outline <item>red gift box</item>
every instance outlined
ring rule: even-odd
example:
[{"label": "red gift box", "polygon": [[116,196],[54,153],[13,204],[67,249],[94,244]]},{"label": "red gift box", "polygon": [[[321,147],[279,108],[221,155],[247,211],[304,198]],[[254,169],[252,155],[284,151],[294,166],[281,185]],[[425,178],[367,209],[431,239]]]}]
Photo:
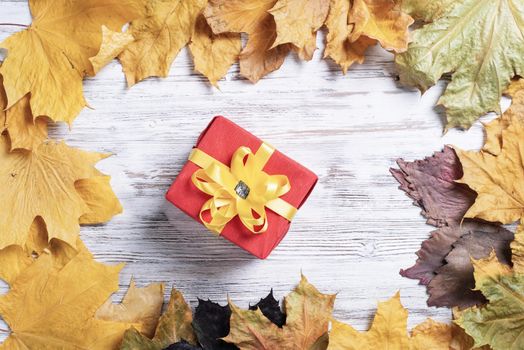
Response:
[{"label": "red gift box", "polygon": [[[226,118],[218,115],[210,123],[200,136],[195,147],[220,162],[229,167],[234,154],[240,147],[246,146],[255,154],[263,143],[261,140]],[[220,233],[220,235],[261,259],[265,259],[284,237],[289,229],[290,221],[266,207],[268,225],[266,232],[255,234],[248,229],[237,215],[227,223]],[[314,187],[318,178],[314,173],[275,149],[262,169],[268,175],[286,175],[289,181],[290,187],[288,192],[282,195],[281,199],[298,209],[305,201]],[[193,174],[201,168],[191,161],[188,161],[165,195],[168,200],[192,218],[202,223],[200,216],[202,206],[212,197],[196,187],[192,180]]]}]

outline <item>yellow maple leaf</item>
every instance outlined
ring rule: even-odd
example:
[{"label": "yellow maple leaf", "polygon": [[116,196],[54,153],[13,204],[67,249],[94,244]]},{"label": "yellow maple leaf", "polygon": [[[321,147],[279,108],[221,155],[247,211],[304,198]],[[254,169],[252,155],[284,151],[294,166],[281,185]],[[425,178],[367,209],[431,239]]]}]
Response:
[{"label": "yellow maple leaf", "polygon": [[254,310],[242,310],[230,302],[232,313],[231,317],[230,334],[223,340],[234,344],[242,350],[256,350],[271,349],[294,350],[310,349],[328,330],[328,325],[332,313],[335,295],[322,294],[302,276],[300,283],[285,299],[284,305],[287,317],[285,324],[281,329],[263,315],[260,309]]},{"label": "yellow maple leaf", "polygon": [[409,36],[408,27],[414,22],[411,17],[400,10],[400,1],[396,0],[354,0],[349,15],[349,22],[355,25],[349,39],[353,42],[357,41],[362,35],[377,40],[383,48],[397,52],[403,52],[407,50]]},{"label": "yellow maple leaf", "polygon": [[87,206],[87,210],[79,219],[79,224],[97,224],[107,222],[114,216],[121,213],[123,209],[110,184],[111,177],[106,175],[102,175],[84,179],[80,179],[75,182],[75,188],[76,190]]},{"label": "yellow maple leaf", "polygon": [[168,348],[171,345],[183,340],[191,344],[196,344],[197,342],[192,325],[192,312],[190,307],[185,300],[182,294],[177,290],[173,288],[171,292],[171,296],[168,304],[166,310],[158,320],[158,325],[154,333],[154,337],[147,335],[133,327],[126,331],[121,345],[120,350],[140,350],[144,349],[153,350],[159,350]]},{"label": "yellow maple leaf", "polygon": [[517,94],[518,93],[523,90],[524,90],[524,79],[522,78],[516,78],[518,79],[513,79],[508,87],[504,92],[504,95],[508,96],[512,98],[515,98]]},{"label": "yellow maple leaf", "polygon": [[311,60],[316,47],[316,33],[325,22],[329,9],[330,0],[278,0],[274,6],[269,11],[273,16],[276,23],[277,35],[272,47],[276,47],[282,44],[293,44],[299,51],[299,55],[302,59]]},{"label": "yellow maple leaf", "polygon": [[23,148],[30,150],[42,142],[47,138],[47,117],[33,118],[29,103],[29,95],[23,97],[16,103],[7,110],[7,99],[3,85],[3,79],[0,74],[0,134],[5,131],[9,136],[11,149]]},{"label": "yellow maple leaf", "polygon": [[39,255],[47,248],[49,248],[49,241],[46,227],[45,223],[41,217],[36,217],[32,224],[30,228],[28,239],[26,241],[25,245],[20,247],[29,255],[36,254],[34,255]]},{"label": "yellow maple leaf", "polygon": [[20,274],[23,271],[32,264],[33,260],[30,255],[26,254],[26,253],[21,246],[13,245],[0,250],[0,278],[9,284],[13,283]]},{"label": "yellow maple leaf", "polygon": [[92,317],[99,306],[113,293],[118,290],[118,275],[122,266],[109,267],[96,262],[88,254],[78,254],[61,268],[55,267],[51,254],[44,254],[19,274],[10,284],[10,289],[8,293],[0,297],[0,314],[11,330],[9,337],[0,345],[1,349],[112,349],[118,344],[128,324],[97,320]]},{"label": "yellow maple leaf", "polygon": [[118,274],[123,265],[112,267],[95,262],[91,254],[79,239],[76,250],[61,241],[53,240],[38,257],[29,255],[19,246],[11,246],[0,250],[0,277],[10,285],[10,292],[0,297],[0,314],[9,326],[11,332],[8,339],[0,345],[0,349],[115,349],[122,340],[125,330],[131,326],[136,327],[142,332],[154,332],[163,302],[163,284],[154,284],[141,288],[132,283],[121,304],[112,304],[109,296],[118,289]]},{"label": "yellow maple leaf", "polygon": [[163,303],[164,291],[164,285],[161,283],[153,283],[145,287],[137,287],[133,279],[128,290],[121,303],[115,304],[109,299],[97,310],[95,317],[100,320],[113,321],[128,323],[141,323],[141,333],[149,337],[153,336],[160,316]]},{"label": "yellow maple leaf", "polygon": [[40,256],[45,255],[51,255],[55,267],[60,268],[67,264],[71,259],[80,254],[86,255],[92,257],[92,255],[79,237],[77,239],[75,249],[71,246],[63,241],[55,239],[49,240],[45,224],[41,217],[37,217],[31,226],[28,239],[25,246],[15,245],[8,246],[0,250],[0,278],[11,284],[28,267]]},{"label": "yellow maple leaf", "polygon": [[[47,231],[49,240],[56,238],[64,241],[74,247],[79,233],[79,220],[83,215],[87,215],[86,222],[96,218],[111,217],[120,206],[108,186],[108,178],[96,178],[103,175],[93,166],[108,155],[97,153],[91,153],[68,147],[63,143],[49,142],[40,144],[34,151],[18,150],[9,153],[9,143],[5,136],[0,136],[0,184],[0,197],[6,210],[0,211],[0,249],[13,244],[25,245],[29,237],[30,227],[38,216],[42,218]],[[86,183],[82,181],[79,192],[75,186],[76,181],[88,179],[88,183],[94,183],[97,189],[106,189],[93,195],[91,189],[85,187]],[[107,208],[94,205],[92,201],[101,196],[107,196],[101,202],[113,204]]]},{"label": "yellow maple leaf", "polygon": [[200,15],[196,21],[195,28],[189,47],[194,60],[195,70],[206,76],[212,85],[217,86],[217,82],[226,74],[229,69],[238,59],[241,48],[241,41],[240,34],[236,33],[232,33],[214,34],[206,21],[204,16]]},{"label": "yellow maple leaf", "polygon": [[120,54],[126,46],[134,40],[133,35],[128,32],[113,31],[105,26],[102,26],[102,40],[100,48],[96,56],[88,58],[92,64],[94,73],[97,74],[101,68],[105,66],[112,60]]},{"label": "yellow maple leaf", "polygon": [[207,0],[182,1],[178,0],[152,0],[147,3],[147,16],[132,21],[129,30],[135,39],[119,56],[129,87],[148,77],[166,77],[173,61],[179,52],[191,39],[197,17],[201,12]]},{"label": "yellow maple leaf", "polygon": [[325,23],[328,30],[326,41],[326,48],[324,54],[324,58],[329,57],[342,68],[344,74],[346,74],[349,67],[355,63],[363,63],[365,59],[365,51],[371,46],[376,45],[376,40],[363,36],[352,42],[349,38],[355,25],[348,23],[348,18],[351,5],[349,1],[343,0],[331,0],[330,9],[328,16]]},{"label": "yellow maple leaf", "polygon": [[[110,176],[96,176],[88,179],[82,179],[75,182],[75,187],[78,193],[87,206],[87,213],[81,216],[79,220],[80,224],[98,224],[107,221],[113,216],[121,212],[122,208],[119,202],[109,184]],[[64,260],[68,260],[72,254],[76,254],[77,250],[85,250],[83,243],[78,239],[76,244],[76,248],[68,253],[69,250],[61,247],[59,242],[52,242],[55,240],[50,240],[47,231],[46,225],[41,216],[37,216],[30,227],[28,236],[26,242],[20,248],[29,256],[33,254],[40,255],[47,249],[52,251],[56,250],[64,254]]]},{"label": "yellow maple leaf", "polygon": [[413,330],[410,338],[407,333],[407,322],[408,312],[402,305],[400,301],[400,294],[398,293],[386,302],[379,302],[377,311],[370,329],[366,332],[362,333],[356,330],[351,326],[338,321],[334,320],[329,336],[329,343],[328,350],[360,350],[364,349],[417,350],[448,350],[452,337],[451,326],[436,322],[430,319],[419,325]]},{"label": "yellow maple leaf", "polygon": [[289,44],[280,45],[273,47],[277,35],[275,19],[268,11],[275,5],[276,0],[210,0],[204,11],[205,18],[215,34],[228,33],[248,33],[248,42],[241,52],[240,57],[240,74],[252,82],[256,82],[267,74],[278,69],[283,63],[291,48]]},{"label": "yellow maple leaf", "polygon": [[486,138],[483,150],[497,156],[500,153],[502,145],[502,132],[509,127],[513,118],[524,118],[524,79],[519,79],[513,81],[504,93],[507,96],[512,98],[512,103],[509,109],[504,114],[488,123],[484,123],[484,129],[486,134]]},{"label": "yellow maple leaf", "polygon": [[413,23],[413,19],[401,11],[397,0],[356,0],[352,2],[341,0],[331,0],[330,9],[325,25],[328,29],[326,44],[325,57],[330,57],[340,66],[345,74],[350,66],[355,63],[364,63],[364,55],[367,48],[379,42],[385,49],[400,52],[406,51],[409,37],[408,27]]},{"label": "yellow maple leaf", "polygon": [[95,74],[89,58],[95,56],[99,50],[102,38],[100,26],[105,25],[112,30],[117,31],[127,22],[144,14],[142,0],[89,0],[79,1],[57,0],[30,0],[29,4],[33,20],[30,27],[9,37],[0,44],[8,53],[0,71],[3,77],[9,108],[29,93],[31,94],[30,105],[34,116],[46,116],[55,121],[63,121],[71,123],[86,104],[83,94],[82,81],[85,76]]},{"label": "yellow maple leaf", "polygon": [[466,218],[479,218],[484,220],[506,224],[511,223],[523,217],[524,213],[524,172],[521,153],[524,135],[524,96],[521,92],[515,95],[512,106],[498,119],[487,125],[487,140],[484,149],[479,152],[456,150],[464,171],[464,175],[458,182],[466,184],[471,188],[476,191],[478,195],[475,202],[465,214]]},{"label": "yellow maple leaf", "polygon": [[514,271],[521,274],[524,274],[524,224],[520,223],[516,229],[514,241],[511,243],[512,259],[511,259],[513,266]]}]

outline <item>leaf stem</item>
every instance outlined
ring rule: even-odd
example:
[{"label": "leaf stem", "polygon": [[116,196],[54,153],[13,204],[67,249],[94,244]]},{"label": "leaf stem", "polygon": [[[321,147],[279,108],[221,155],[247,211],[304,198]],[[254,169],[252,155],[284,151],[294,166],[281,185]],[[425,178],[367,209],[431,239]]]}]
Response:
[{"label": "leaf stem", "polygon": [[0,23],[0,26],[15,26],[27,28],[29,27],[28,25],[13,23]]}]

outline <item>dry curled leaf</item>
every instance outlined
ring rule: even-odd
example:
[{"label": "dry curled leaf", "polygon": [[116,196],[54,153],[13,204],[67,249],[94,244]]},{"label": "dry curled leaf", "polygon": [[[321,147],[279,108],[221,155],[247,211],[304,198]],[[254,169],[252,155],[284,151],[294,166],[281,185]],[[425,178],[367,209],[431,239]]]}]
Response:
[{"label": "dry curled leaf", "polygon": [[[46,227],[49,240],[56,238],[64,241],[74,247],[79,233],[79,221],[84,214],[90,217],[109,217],[113,215],[115,209],[121,209],[115,203],[114,193],[107,188],[107,178],[101,178],[102,184],[92,178],[101,177],[101,173],[93,166],[107,155],[86,152],[69,147],[63,143],[49,142],[41,144],[34,151],[18,150],[9,153],[9,143],[6,137],[0,137],[0,181],[3,185],[0,189],[0,196],[5,205],[11,210],[0,212],[0,249],[12,244],[25,245],[28,238],[31,226],[36,217],[41,217]],[[89,179],[87,183],[93,181],[99,186],[106,186],[104,194],[108,203],[113,204],[108,208],[97,208],[92,204],[86,204],[102,194],[91,195],[89,188],[84,188],[78,191],[75,186],[76,182],[84,179]],[[81,185],[85,186],[86,182],[82,181]]]},{"label": "dry curled leaf", "polygon": [[400,294],[398,293],[387,302],[379,302],[376,314],[370,329],[366,332],[359,332],[349,325],[333,320],[333,324],[329,336],[329,343],[328,350],[350,350],[373,349],[410,350],[425,350],[429,349],[434,350],[448,350],[452,337],[451,326],[436,322],[430,319],[414,328],[410,337],[407,332],[407,324],[408,312],[402,305],[400,301]]},{"label": "dry curled leaf", "polygon": [[460,0],[453,6],[448,6],[442,15],[432,23],[414,31],[408,51],[397,56],[396,60],[401,82],[406,85],[415,86],[424,91],[435,84],[445,73],[452,73],[452,79],[438,103],[446,108],[447,124],[446,128],[456,127],[469,128],[477,118],[492,110],[500,114],[500,99],[503,91],[509,85],[511,77],[524,74],[524,3],[519,0],[486,1],[472,0]]},{"label": "dry curled leaf", "polygon": [[275,5],[276,0],[210,0],[204,12],[206,19],[212,30],[215,34],[230,33],[248,33],[248,40],[246,45],[242,50],[239,58],[240,62],[240,71],[241,75],[247,78],[252,82],[256,82],[265,75],[279,68],[283,63],[285,58],[289,52],[291,46],[287,44],[272,47],[277,36],[276,25],[274,18],[268,11]]},{"label": "dry curled leaf", "polygon": [[286,324],[281,328],[271,322],[259,309],[255,311],[249,310],[242,310],[230,302],[232,312],[230,333],[224,340],[234,344],[242,350],[286,349],[310,349],[328,330],[328,324],[332,313],[335,296],[322,294],[302,276],[300,284],[285,299]]},{"label": "dry curled leaf", "polygon": [[298,51],[301,58],[307,60],[311,60],[316,49],[316,34],[323,24],[326,19],[329,9],[330,0],[278,0],[274,6],[269,11],[273,16],[276,23],[277,35],[272,47],[276,47],[282,44],[293,44]]},{"label": "dry curled leaf", "polygon": [[206,3],[205,0],[184,1],[176,0],[155,0],[147,2],[146,16],[135,20],[131,24],[129,30],[136,40],[128,45],[119,57],[125,73],[128,85],[131,86],[148,77],[166,77],[173,61],[181,49],[189,43],[193,33],[196,20]]},{"label": "dry curled leaf", "polygon": [[230,33],[214,34],[206,21],[205,16],[201,15],[197,18],[194,32],[189,46],[195,66],[195,70],[206,76],[212,85],[217,86],[217,82],[225,75],[229,69],[237,60],[241,50],[241,42],[240,34],[236,33]]},{"label": "dry curled leaf", "polygon": [[3,77],[9,108],[30,93],[30,104],[33,117],[46,116],[55,121],[63,121],[71,123],[86,104],[83,94],[82,81],[86,75],[93,75],[94,71],[89,58],[95,56],[99,50],[102,38],[101,26],[104,25],[114,31],[119,31],[125,23],[144,14],[142,0],[88,0],[72,2],[68,0],[30,0],[29,4],[33,20],[29,28],[14,34],[2,42],[0,46],[9,52],[0,70]]},{"label": "dry curled leaf", "polygon": [[181,293],[175,289],[172,289],[170,300],[166,310],[159,319],[154,336],[152,339],[142,333],[134,327],[129,329],[125,333],[124,338],[120,347],[121,350],[140,350],[144,349],[155,350],[162,350],[174,344],[184,340],[192,344],[196,344],[196,339],[191,325],[192,319],[192,313],[190,308],[185,301]]}]

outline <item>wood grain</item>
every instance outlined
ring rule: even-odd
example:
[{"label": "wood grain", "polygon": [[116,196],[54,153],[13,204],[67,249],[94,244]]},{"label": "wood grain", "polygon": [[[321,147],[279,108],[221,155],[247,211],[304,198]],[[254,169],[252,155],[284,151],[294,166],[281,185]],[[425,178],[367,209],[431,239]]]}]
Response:
[{"label": "wood grain", "polygon": [[[178,287],[194,305],[197,297],[205,297],[224,302],[228,295],[238,304],[246,306],[274,288],[276,296],[283,297],[297,283],[302,272],[324,293],[338,293],[335,316],[362,330],[367,328],[375,310],[377,300],[385,300],[400,289],[403,303],[410,311],[409,325],[413,326],[428,317],[449,322],[450,310],[426,307],[426,290],[414,281],[399,277],[398,269],[410,266],[415,260],[414,253],[431,230],[388,172],[397,156],[410,160],[423,157],[449,143],[466,148],[478,148],[482,142],[482,130],[478,122],[467,132],[453,130],[442,136],[442,114],[433,107],[444,86],[443,82],[421,97],[419,91],[403,89],[397,85],[392,55],[377,47],[368,52],[366,64],[353,66],[345,77],[332,61],[322,60],[322,50],[317,50],[312,62],[301,62],[294,56],[289,57],[281,69],[253,85],[239,76],[238,66],[234,66],[220,85],[220,91],[209,86],[205,78],[194,72],[190,56],[185,49],[180,53],[167,79],[149,79],[128,90],[120,65],[114,61],[96,77],[85,81],[85,95],[92,109],[85,109],[75,121],[71,131],[64,125],[51,127],[51,136],[86,150],[111,152],[115,155],[100,163],[99,169],[112,176],[112,183],[126,211],[108,224],[81,228],[81,236],[99,260],[110,263],[127,262],[122,274],[120,298],[132,275],[140,285],[155,281],[165,281]],[[184,163],[199,133],[216,114],[225,115],[317,173],[321,179],[309,200],[299,212],[286,238],[266,261],[257,260],[230,243],[215,237],[165,201],[164,194]],[[31,23],[27,3],[18,1],[0,1],[0,22]],[[0,26],[0,40],[21,28]],[[318,46],[323,47],[323,34],[318,37]]]}]

